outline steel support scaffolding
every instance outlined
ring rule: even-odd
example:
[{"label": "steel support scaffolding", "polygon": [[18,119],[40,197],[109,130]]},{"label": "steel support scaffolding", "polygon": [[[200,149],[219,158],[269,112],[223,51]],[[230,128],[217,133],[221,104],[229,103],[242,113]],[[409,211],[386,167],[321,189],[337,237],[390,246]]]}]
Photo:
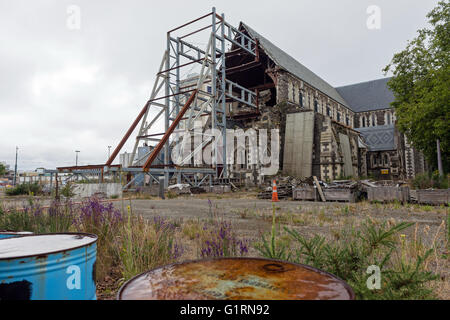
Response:
[{"label": "steel support scaffolding", "polygon": [[[164,175],[166,187],[170,176],[174,175],[180,183],[183,179],[190,184],[198,180],[202,181],[224,178],[228,178],[226,161],[227,137],[227,103],[238,102],[253,108],[258,108],[258,100],[256,91],[249,90],[227,79],[226,56],[227,43],[254,56],[258,60],[258,43],[226,22],[224,14],[218,15],[214,7],[212,12],[172,30],[167,33],[166,49],[161,62],[149,100],[103,167],[101,171],[144,173],[151,175]],[[196,135],[194,122],[205,117],[205,124],[202,133],[207,129],[217,129],[221,134],[221,142],[208,138],[191,152],[187,158],[183,158],[181,165],[173,166],[170,155],[177,144],[185,134]],[[136,128],[139,129],[127,168],[118,168],[111,165]],[[192,164],[192,159],[207,146],[212,144],[216,147],[210,168],[198,167]],[[182,71],[195,65],[202,68],[195,82],[182,87],[186,80],[181,77]],[[140,143],[158,142],[144,157],[138,157],[137,153]],[[190,39],[201,33],[206,34],[207,45],[205,50]],[[208,20],[208,25],[193,31],[184,31],[195,23]],[[164,134],[154,134],[154,130],[164,122]],[[161,159],[157,169],[153,164],[158,157]],[[175,154],[181,155],[181,150],[175,149]],[[211,89],[205,91],[206,83]],[[139,164],[146,158],[144,166]],[[217,144],[221,144],[220,151]]]}]

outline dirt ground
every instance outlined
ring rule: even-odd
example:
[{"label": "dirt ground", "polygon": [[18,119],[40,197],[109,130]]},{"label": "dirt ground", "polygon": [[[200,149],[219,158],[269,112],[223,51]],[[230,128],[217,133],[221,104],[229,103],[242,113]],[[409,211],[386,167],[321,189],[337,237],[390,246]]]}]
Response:
[{"label": "dirt ground", "polygon": [[[358,223],[370,218],[382,222],[388,220],[392,222],[412,222],[418,225],[420,229],[428,225],[426,234],[422,234],[425,241],[432,241],[438,230],[445,231],[445,222],[448,208],[427,206],[391,204],[372,204],[365,202],[355,204],[331,202],[324,203],[318,202],[282,201],[275,204],[280,224],[294,227],[307,234],[314,234],[319,233],[326,236],[330,233],[332,229],[353,223]],[[203,195],[201,196],[181,196],[175,199],[165,200],[132,200],[131,205],[134,213],[150,218],[158,216],[178,220],[207,220],[213,211],[214,216],[232,222],[242,235],[248,238],[259,237],[261,233],[270,231],[272,220],[272,202],[268,200],[258,200],[256,196],[248,195],[239,198],[229,195],[218,196],[214,195]],[[130,205],[129,201],[114,203],[117,207]]]},{"label": "dirt ground", "polygon": [[[387,221],[393,224],[401,222],[411,222],[416,225],[403,232],[406,239],[415,240],[419,239],[426,248],[437,244],[440,257],[437,255],[430,268],[441,275],[442,282],[437,293],[440,299],[450,299],[450,263],[448,259],[442,257],[448,256],[448,247],[446,218],[450,207],[439,207],[394,203],[387,204],[363,202],[357,203],[318,202],[282,201],[274,204],[277,218],[282,230],[284,226],[295,229],[300,233],[306,236],[321,235],[331,240],[335,239],[337,233],[344,228],[357,227],[368,219],[382,223]],[[110,200],[117,208],[126,212],[126,207],[130,206],[134,214],[141,215],[149,219],[156,217],[161,217],[179,222],[182,229],[187,223],[200,224],[212,219],[210,218],[225,220],[232,223],[233,230],[239,237],[244,238],[253,243],[261,241],[261,235],[271,232],[273,204],[270,200],[258,200],[255,192],[240,192],[220,195],[212,194],[181,196],[171,199],[162,200],[156,198],[125,200]],[[181,260],[190,260],[199,258],[196,249],[192,247],[194,243],[187,240],[188,247]],[[12,206],[21,206],[27,199],[0,199]],[[259,254],[251,244],[249,256],[258,256]],[[41,199],[44,206],[50,203],[50,199]]]},{"label": "dirt ground", "polygon": [[[437,244],[440,253],[444,255],[448,251],[446,235],[447,230],[446,221],[449,207],[441,207],[423,206],[411,204],[404,205],[398,204],[386,204],[362,202],[353,204],[332,202],[327,203],[315,202],[282,201],[275,204],[277,219],[281,226],[281,231],[283,226],[294,228],[303,235],[310,236],[319,234],[333,240],[338,231],[344,228],[353,226],[357,227],[368,219],[382,223],[387,221],[393,224],[401,222],[411,222],[416,225],[404,231],[405,237],[412,240],[419,239],[427,247]],[[221,195],[206,194],[193,196],[180,196],[174,199],[133,200],[114,202],[118,208],[130,206],[135,214],[140,214],[149,219],[157,216],[179,221],[181,226],[187,222],[200,223],[209,219],[212,215],[217,219],[222,219],[232,223],[234,231],[240,236],[252,242],[261,241],[261,236],[270,232],[272,224],[272,214],[273,208],[271,200],[258,200],[255,193],[244,193],[237,195],[236,193]],[[432,269],[440,274],[443,281],[437,292],[441,299],[450,299],[450,264],[448,260],[436,257]],[[182,258],[187,260],[196,259],[195,250],[191,248]],[[249,253],[252,257],[258,255],[257,251],[251,247]]]}]

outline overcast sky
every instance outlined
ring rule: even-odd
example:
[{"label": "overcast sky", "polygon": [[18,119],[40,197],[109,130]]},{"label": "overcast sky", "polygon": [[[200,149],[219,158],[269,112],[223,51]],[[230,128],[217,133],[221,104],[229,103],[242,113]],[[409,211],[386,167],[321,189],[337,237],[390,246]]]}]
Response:
[{"label": "overcast sky", "polygon": [[[403,49],[408,41],[414,37],[417,29],[426,26],[426,14],[437,4],[438,0],[296,0],[260,1],[237,0],[216,1],[84,0],[0,0],[0,160],[14,166],[15,147],[19,146],[19,170],[30,170],[40,167],[51,168],[75,164],[75,150],[80,150],[79,165],[105,163],[108,153],[108,145],[115,147],[149,97],[153,81],[165,48],[165,37],[168,30],[209,12],[215,5],[219,13],[225,13],[227,20],[237,27],[242,20],[335,87],[384,77],[382,70],[391,59],[394,53]],[[367,7],[377,5],[381,10],[381,29],[369,30],[367,26]],[[73,30],[73,11],[67,11],[72,4],[80,9],[80,29]],[[131,151],[130,143],[123,150]]]}]

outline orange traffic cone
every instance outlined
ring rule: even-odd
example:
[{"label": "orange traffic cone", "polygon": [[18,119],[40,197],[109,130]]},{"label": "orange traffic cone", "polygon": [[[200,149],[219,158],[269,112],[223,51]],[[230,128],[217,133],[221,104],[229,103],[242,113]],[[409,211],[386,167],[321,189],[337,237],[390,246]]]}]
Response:
[{"label": "orange traffic cone", "polygon": [[277,188],[276,182],[277,181],[273,180],[273,185],[272,198],[272,202],[279,202]]}]

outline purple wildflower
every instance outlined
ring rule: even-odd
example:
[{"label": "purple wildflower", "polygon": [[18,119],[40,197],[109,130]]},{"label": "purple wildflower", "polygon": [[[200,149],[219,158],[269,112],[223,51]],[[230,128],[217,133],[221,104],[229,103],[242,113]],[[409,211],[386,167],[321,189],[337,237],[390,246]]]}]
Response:
[{"label": "purple wildflower", "polygon": [[242,256],[248,254],[248,241],[244,240],[238,239],[235,233],[233,232],[231,223],[224,222],[220,222],[210,229],[206,224],[203,228],[204,234],[204,238],[201,244],[200,255],[205,258],[210,257],[215,257],[234,256],[238,255]]}]

